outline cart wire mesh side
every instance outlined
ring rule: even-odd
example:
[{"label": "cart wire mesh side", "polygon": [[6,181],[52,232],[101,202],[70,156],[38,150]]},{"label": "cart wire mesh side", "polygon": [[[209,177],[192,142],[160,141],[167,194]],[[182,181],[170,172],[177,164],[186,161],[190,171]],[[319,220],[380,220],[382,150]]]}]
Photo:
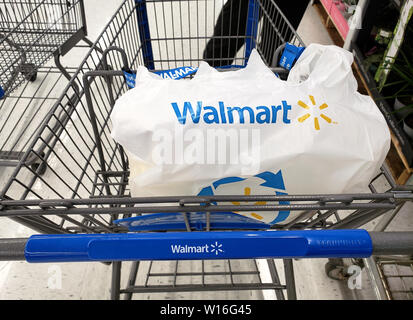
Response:
[{"label": "cart wire mesh side", "polygon": [[[16,166],[26,150],[33,136],[53,104],[57,100],[57,96],[65,87],[78,67],[76,63],[71,66],[63,66],[60,59],[75,47],[90,47],[91,43],[86,37],[87,33],[83,0],[37,0],[35,1],[0,1],[0,8],[0,119],[0,166]],[[41,161],[32,161],[33,168],[40,167]],[[82,39],[87,45],[78,44]]]},{"label": "cart wire mesh side", "polygon": [[[396,186],[385,166],[370,184],[367,192],[358,194],[286,195],[268,196],[260,195],[131,197],[129,189],[129,160],[121,146],[115,143],[110,134],[112,126],[110,116],[115,101],[129,89],[124,77],[124,71],[132,71],[143,65],[153,72],[185,66],[198,67],[201,60],[217,67],[227,65],[245,66],[253,47],[257,50],[270,68],[278,68],[277,49],[286,42],[304,45],[273,0],[226,1],[216,0],[125,0],[96,41],[40,127],[1,193],[0,217],[9,217],[41,233],[73,239],[80,235],[81,247],[83,234],[92,237],[108,236],[107,240],[133,237],[127,218],[143,218],[141,226],[136,235],[144,238],[153,236],[165,239],[175,230],[192,238],[214,230],[214,236],[218,236],[217,230],[232,230],[224,233],[248,237],[243,232],[234,230],[234,220],[243,231],[277,229],[277,232],[262,232],[261,236],[298,229],[334,229],[357,228],[387,212],[397,210],[406,202],[413,199],[411,191]],[[179,287],[176,282],[181,273],[177,262],[172,283],[158,287],[150,286],[149,279],[164,276],[150,267],[146,283],[141,286],[134,285],[140,262],[133,263],[127,289],[120,290],[121,261],[113,262],[112,297],[117,299],[122,291],[129,298],[132,293],[146,291],[212,290],[251,289],[251,285],[240,284],[234,281],[238,271],[233,270],[218,273],[231,279],[227,286],[209,286],[201,279],[201,285]],[[262,223],[239,223],[240,215],[233,214],[227,224],[219,225],[224,213],[251,211],[284,211],[299,211],[298,215],[287,223],[270,226]],[[252,286],[259,289],[271,289],[281,296],[280,291],[287,290],[290,297],[295,298],[292,260],[283,255],[287,282],[281,285],[271,259],[267,260],[272,280],[269,285],[255,279]],[[163,219],[149,220],[161,211],[165,219],[173,218],[176,223],[167,231],[162,226]],[[226,24],[220,13],[223,8],[229,11],[235,22]],[[208,274],[201,262],[201,270],[183,276],[199,275],[203,280]],[[247,271],[249,275],[257,276],[258,272],[252,260],[252,269]],[[379,180],[386,186],[382,191],[375,185]],[[42,161],[36,169],[32,165],[33,161]],[[89,256],[82,251],[76,258]],[[232,269],[232,261],[224,267]],[[101,238],[94,238],[97,246]],[[167,278],[171,272],[163,272]]]}]

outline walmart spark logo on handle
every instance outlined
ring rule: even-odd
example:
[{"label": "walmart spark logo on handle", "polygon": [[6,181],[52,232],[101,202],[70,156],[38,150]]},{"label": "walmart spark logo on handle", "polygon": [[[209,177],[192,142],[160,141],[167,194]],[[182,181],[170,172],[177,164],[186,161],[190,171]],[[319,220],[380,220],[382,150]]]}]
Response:
[{"label": "walmart spark logo on handle", "polygon": [[[310,95],[309,94],[309,98],[312,104],[313,108],[312,108],[302,101],[300,99],[297,104],[301,107],[307,110],[315,112],[314,111],[314,107],[316,107],[316,102],[314,96]],[[319,117],[323,119],[326,122],[330,124],[333,123],[333,124],[337,124],[337,122],[333,121],[333,120],[323,113],[319,112]],[[307,113],[297,119],[300,123],[302,123],[306,120],[311,117],[311,113]],[[314,126],[315,130],[320,130],[320,126],[319,119],[318,117],[314,115]],[[322,104],[318,106],[318,111],[324,110],[325,109],[329,106],[325,103]]]},{"label": "walmart spark logo on handle", "polygon": [[196,253],[205,254],[213,254],[217,256],[222,253],[224,253],[223,244],[219,243],[216,240],[215,243],[209,244],[197,245],[179,244],[175,244],[171,245],[171,250],[172,254],[198,254]]},{"label": "walmart spark logo on handle", "polygon": [[211,253],[215,253],[215,255],[219,255],[219,253],[223,253],[224,252],[222,248],[224,246],[216,241],[215,244],[211,244]]}]

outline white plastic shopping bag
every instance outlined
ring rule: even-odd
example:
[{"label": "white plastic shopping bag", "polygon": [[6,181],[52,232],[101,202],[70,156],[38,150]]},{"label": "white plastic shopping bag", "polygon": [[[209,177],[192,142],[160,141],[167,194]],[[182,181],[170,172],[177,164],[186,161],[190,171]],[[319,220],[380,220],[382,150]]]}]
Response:
[{"label": "white plastic shopping bag", "polygon": [[[203,62],[192,80],[164,79],[142,67],[137,70],[135,87],[118,99],[111,114],[113,138],[124,147],[129,157],[131,174],[130,183],[132,196],[200,195],[305,194],[363,192],[382,164],[389,149],[390,135],[384,118],[371,98],[358,93],[356,81],[351,70],[352,56],[349,52],[334,46],[313,45],[307,47],[292,69],[287,82],[277,78],[263,62],[257,51],[253,51],[245,68],[235,71],[220,72]],[[279,212],[239,212],[244,215],[268,223],[285,223],[294,217],[295,212],[283,211]]]}]

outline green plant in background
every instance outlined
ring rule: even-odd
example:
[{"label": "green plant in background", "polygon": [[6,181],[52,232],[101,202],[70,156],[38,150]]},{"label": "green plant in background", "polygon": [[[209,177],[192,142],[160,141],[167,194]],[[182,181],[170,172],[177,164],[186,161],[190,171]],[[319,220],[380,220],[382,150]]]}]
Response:
[{"label": "green plant in background", "polygon": [[395,28],[394,28],[392,40],[389,43],[384,55],[384,58],[375,75],[374,79],[379,85],[379,90],[381,90],[387,82],[387,78],[389,74],[393,69],[392,66],[396,59],[403,45],[404,39],[409,39],[409,24],[410,19],[413,14],[413,1],[409,0],[404,2],[400,10],[399,18]]},{"label": "green plant in background", "polygon": [[400,57],[390,66],[394,81],[388,83],[380,87],[380,91],[384,88],[394,89],[394,91],[391,96],[386,96],[385,99],[396,99],[400,101],[404,106],[396,111],[401,114],[409,114],[413,112],[413,65],[412,52],[410,48],[407,52],[403,51],[400,51]]},{"label": "green plant in background", "polygon": [[378,67],[378,65],[382,62],[383,56],[383,52],[381,51],[377,52],[379,53],[375,53],[368,56],[364,59],[363,64],[366,70],[368,70],[373,74],[377,71]]},{"label": "green plant in background", "polygon": [[394,112],[397,118],[399,118],[404,131],[408,137],[413,140],[413,66],[412,51],[410,50],[406,52],[402,50],[399,52],[399,56],[393,64],[389,66],[391,75],[392,82],[389,82],[381,87],[387,92],[390,92],[391,96],[384,96],[385,100],[394,99]]},{"label": "green plant in background", "polygon": [[371,38],[363,49],[364,50],[365,58],[363,62],[365,68],[374,76],[381,66],[389,44],[393,37],[393,31],[400,18],[400,10],[394,6],[393,2],[385,0],[377,0],[377,14],[370,34]]}]

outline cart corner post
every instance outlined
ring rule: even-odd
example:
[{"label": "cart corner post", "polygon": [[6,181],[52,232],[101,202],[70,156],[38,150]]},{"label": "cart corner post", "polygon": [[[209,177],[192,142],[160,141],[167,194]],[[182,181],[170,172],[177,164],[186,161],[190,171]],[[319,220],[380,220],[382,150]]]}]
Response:
[{"label": "cart corner post", "polygon": [[248,11],[246,31],[245,44],[245,60],[244,65],[246,66],[250,55],[252,51],[256,46],[257,30],[259,18],[259,4],[257,0],[248,0]]},{"label": "cart corner post", "polygon": [[150,32],[148,17],[147,11],[146,0],[135,0],[137,20],[138,24],[139,37],[141,42],[141,46],[143,53],[142,52],[145,67],[146,67],[150,70],[155,70],[154,64],[154,60]]}]

